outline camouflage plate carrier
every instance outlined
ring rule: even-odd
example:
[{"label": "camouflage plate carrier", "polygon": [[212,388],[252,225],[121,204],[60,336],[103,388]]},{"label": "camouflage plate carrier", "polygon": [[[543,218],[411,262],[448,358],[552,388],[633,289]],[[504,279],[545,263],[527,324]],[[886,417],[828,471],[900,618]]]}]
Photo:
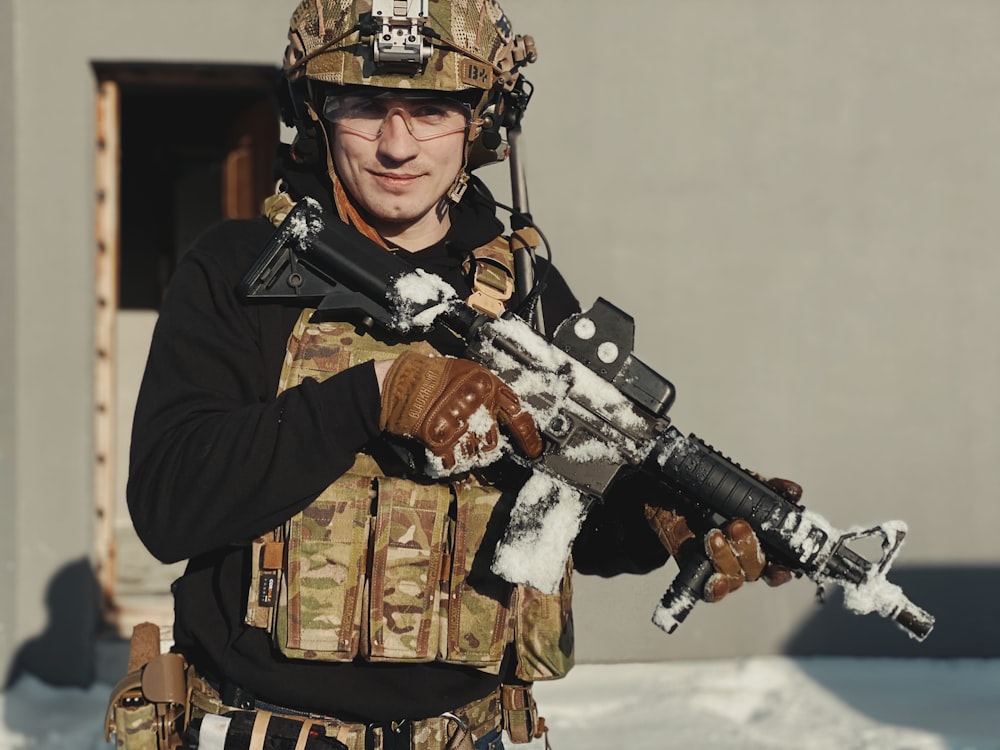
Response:
[{"label": "camouflage plate carrier", "polygon": [[[386,476],[370,456],[359,453],[353,466],[283,527],[253,542],[253,580],[248,598],[247,624],[268,629],[281,652],[292,658],[326,661],[350,661],[359,655],[372,662],[443,662],[474,667],[497,674],[507,644],[514,643],[517,655],[517,676],[529,682],[563,677],[573,664],[570,574],[568,570],[557,595],[549,595],[507,583],[488,571],[490,556],[478,554],[500,493],[469,476],[451,483],[426,483]],[[433,355],[429,343],[389,344],[344,322],[310,322],[313,310],[303,311],[289,339],[279,390],[295,387],[308,377],[320,381],[357,363],[394,358],[407,346]]]}]

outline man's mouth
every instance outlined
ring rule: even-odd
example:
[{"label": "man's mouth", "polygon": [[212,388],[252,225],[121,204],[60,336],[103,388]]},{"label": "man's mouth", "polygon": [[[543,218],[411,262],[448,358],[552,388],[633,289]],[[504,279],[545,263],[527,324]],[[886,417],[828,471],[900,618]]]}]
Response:
[{"label": "man's mouth", "polygon": [[391,185],[403,186],[411,184],[420,178],[422,174],[396,173],[374,172],[372,173],[376,180],[384,184]]}]

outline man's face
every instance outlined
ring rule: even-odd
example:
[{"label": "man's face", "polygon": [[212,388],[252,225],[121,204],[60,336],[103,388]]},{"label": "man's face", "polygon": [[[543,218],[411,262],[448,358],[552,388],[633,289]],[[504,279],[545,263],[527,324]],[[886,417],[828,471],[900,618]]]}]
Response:
[{"label": "man's face", "polygon": [[[467,120],[465,109],[432,97],[403,95],[390,92],[376,96],[358,95],[327,103],[325,114],[332,124],[332,153],[337,172],[346,190],[379,232],[388,239],[415,239],[428,245],[442,238],[448,227],[445,195],[462,167]],[[422,249],[401,243],[409,249]]]}]

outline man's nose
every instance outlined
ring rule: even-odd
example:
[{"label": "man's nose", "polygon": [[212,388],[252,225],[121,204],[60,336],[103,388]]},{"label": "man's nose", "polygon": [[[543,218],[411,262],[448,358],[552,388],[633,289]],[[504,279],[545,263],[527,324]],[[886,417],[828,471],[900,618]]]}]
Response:
[{"label": "man's nose", "polygon": [[410,131],[404,114],[397,110],[389,113],[383,123],[379,140],[379,152],[398,160],[414,157],[419,149],[419,142],[415,139]]}]

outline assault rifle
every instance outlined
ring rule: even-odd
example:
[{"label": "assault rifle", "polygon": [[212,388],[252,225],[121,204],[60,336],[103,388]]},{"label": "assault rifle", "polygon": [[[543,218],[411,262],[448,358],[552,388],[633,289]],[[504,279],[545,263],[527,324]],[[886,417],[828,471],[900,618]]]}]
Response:
[{"label": "assault rifle", "polygon": [[[914,639],[923,640],[931,631],[935,618],[912,603],[885,577],[905,538],[906,525],[897,521],[845,533],[835,529],[819,515],[783,497],[753,475],[693,435],[686,436],[670,424],[667,414],[676,394],[671,383],[633,355],[634,323],[631,317],[603,299],[562,323],[549,341],[510,312],[496,320],[471,308],[439,277],[419,271],[332,217],[329,222],[316,203],[306,200],[292,210],[240,285],[240,293],[252,300],[293,300],[317,310],[314,319],[331,318],[351,310],[400,335],[428,330],[456,341],[462,356],[482,364],[510,385],[535,419],[546,445],[540,459],[517,459],[532,469],[514,504],[509,524],[493,558],[493,570],[505,579],[552,593],[557,589],[574,540],[592,503],[601,500],[615,481],[630,472],[643,472],[683,497],[689,511],[718,525],[738,517],[750,522],[769,559],[821,585],[836,584],[844,589],[846,606],[858,614],[873,612],[892,619]],[[714,568],[705,554],[688,555],[653,615],[654,624],[672,633],[697,603]],[[881,556],[873,561],[857,550],[875,539],[881,544]]]}]

